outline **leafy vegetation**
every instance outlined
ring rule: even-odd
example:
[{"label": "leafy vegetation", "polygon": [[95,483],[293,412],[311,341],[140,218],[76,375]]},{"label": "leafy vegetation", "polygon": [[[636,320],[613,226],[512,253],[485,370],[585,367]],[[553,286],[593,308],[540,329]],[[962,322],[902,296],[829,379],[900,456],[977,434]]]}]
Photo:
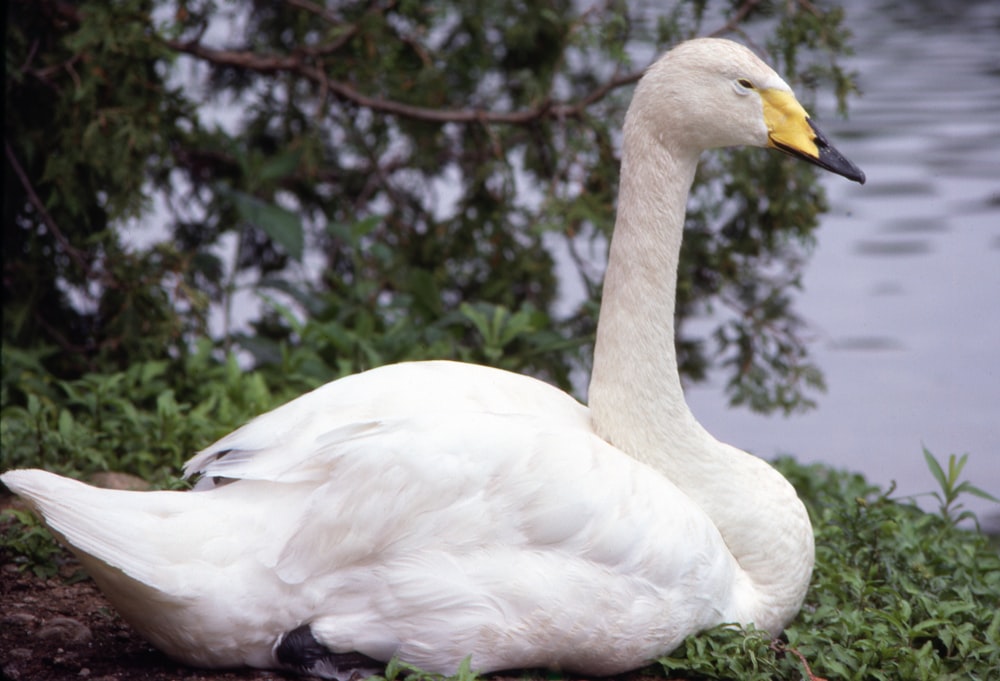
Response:
[{"label": "leafy vegetation", "polygon": [[787,458],[777,462],[778,468],[793,482],[809,509],[816,536],[817,557],[813,580],[802,612],[785,633],[787,643],[779,647],[758,632],[720,628],[691,639],[662,662],[666,669],[698,678],[751,680],[798,679],[805,675],[802,660],[784,649],[798,651],[818,677],[846,680],[984,680],[991,678],[1000,664],[1000,556],[984,535],[956,527],[951,516],[927,514],[912,505],[895,502],[888,493],[871,486],[859,475],[833,471],[820,465],[802,466]]},{"label": "leafy vegetation", "polygon": [[138,362],[124,370],[107,374],[86,374],[74,380],[58,380],[44,373],[35,354],[2,348],[3,394],[20,393],[25,396],[24,406],[11,399],[3,408],[0,430],[5,468],[38,467],[75,476],[85,476],[102,470],[133,473],[159,487],[179,486],[176,476],[183,462],[199,449],[247,420],[304,390],[306,381],[289,371],[278,394],[271,391],[263,373],[245,372],[232,356],[224,364],[213,360],[211,343],[203,342],[194,352],[177,361],[157,360]]},{"label": "leafy vegetation", "polygon": [[[569,389],[572,370],[587,369],[600,289],[600,262],[613,221],[618,169],[617,142],[630,87],[657,52],[687,37],[707,34],[740,37],[756,44],[808,101],[815,90],[832,91],[843,108],[854,85],[836,60],[848,50],[841,9],[816,2],[597,2],[588,7],[566,0],[284,2],[139,0],[69,3],[52,0],[14,0],[8,4],[5,43],[4,345],[27,351],[59,381],[116,372],[145,361],[180,361],[198,340],[212,336],[220,363],[229,349],[259,367],[294,357],[317,383],[384,362],[433,356],[481,360],[538,375]],[[689,214],[679,304],[681,365],[690,381],[724,366],[732,402],[763,411],[807,408],[823,377],[809,359],[793,300],[824,202],[812,166],[759,150],[712,156],[702,168]],[[567,252],[565,275],[583,282],[584,298],[556,318],[553,243]],[[713,336],[686,335],[683,321],[717,307],[728,312]],[[10,391],[5,398],[27,409],[27,394]],[[247,308],[246,292],[263,297],[264,306]],[[157,240],[135,238],[160,224]]]},{"label": "leafy vegetation", "polygon": [[923,454],[929,469],[940,487],[940,492],[931,493],[939,502],[941,515],[946,519],[956,523],[969,519],[974,519],[974,515],[968,511],[962,511],[963,505],[957,501],[962,494],[970,494],[978,497],[997,502],[997,499],[980,488],[975,486],[969,481],[962,481],[960,477],[969,455],[965,454],[958,456],[954,454],[949,455],[947,471],[941,466],[931,452],[924,447]]},{"label": "leafy vegetation", "polygon": [[19,557],[22,569],[29,569],[37,576],[47,578],[58,575],[59,564],[65,556],[64,551],[56,542],[42,521],[29,512],[17,509],[6,509],[3,514],[4,523],[0,525],[0,546],[11,554]]}]

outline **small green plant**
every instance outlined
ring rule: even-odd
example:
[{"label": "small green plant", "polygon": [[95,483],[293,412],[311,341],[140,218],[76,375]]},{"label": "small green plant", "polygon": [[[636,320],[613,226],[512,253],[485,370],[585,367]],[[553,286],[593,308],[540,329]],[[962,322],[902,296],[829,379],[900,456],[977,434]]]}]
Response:
[{"label": "small green plant", "polygon": [[947,473],[929,450],[924,446],[923,453],[928,468],[940,487],[940,492],[931,492],[932,496],[939,501],[941,516],[953,524],[969,519],[975,520],[974,514],[967,510],[963,511],[963,505],[957,501],[962,494],[970,494],[985,499],[1000,503],[1000,499],[971,484],[968,480],[959,482],[962,471],[968,460],[968,452],[959,456],[949,453]]},{"label": "small green plant", "polygon": [[15,562],[21,570],[27,569],[43,579],[53,577],[59,573],[60,565],[65,554],[46,527],[32,513],[16,509],[6,509],[0,516],[0,550],[15,556]]},{"label": "small green plant", "polygon": [[417,667],[401,661],[395,657],[388,662],[384,675],[372,677],[373,681],[383,679],[387,681],[396,681],[404,678],[408,681],[476,681],[482,677],[471,669],[471,658],[464,659],[455,674],[451,676],[427,672]]}]

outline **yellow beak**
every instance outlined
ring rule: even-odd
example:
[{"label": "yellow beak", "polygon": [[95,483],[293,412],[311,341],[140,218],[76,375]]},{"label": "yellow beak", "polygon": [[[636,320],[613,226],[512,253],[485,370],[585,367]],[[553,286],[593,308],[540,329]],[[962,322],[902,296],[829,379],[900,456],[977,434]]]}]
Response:
[{"label": "yellow beak", "polygon": [[765,122],[768,130],[769,146],[857,182],[864,184],[865,176],[863,172],[831,145],[819,129],[813,124],[805,110],[790,92],[770,89],[760,91],[763,104]]}]

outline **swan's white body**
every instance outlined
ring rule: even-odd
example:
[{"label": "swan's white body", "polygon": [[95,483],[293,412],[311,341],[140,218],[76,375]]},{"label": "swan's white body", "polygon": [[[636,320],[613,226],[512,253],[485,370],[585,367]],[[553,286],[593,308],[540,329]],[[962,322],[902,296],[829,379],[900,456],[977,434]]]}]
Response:
[{"label": "swan's white body", "polygon": [[743,48],[724,41],[689,41],[655,64],[637,89],[625,127],[621,196],[598,333],[589,408],[543,382],[499,370],[449,362],[422,362],[385,367],[333,382],[258,418],[192,458],[184,471],[204,476],[196,492],[103,491],[41,471],[8,471],[2,481],[37,507],[48,525],[70,545],[116,608],[152,643],[178,660],[199,666],[281,667],[277,649],[286,633],[306,624],[315,641],[333,653],[357,651],[380,661],[395,656],[431,671],[452,673],[468,655],[475,670],[548,666],[600,675],[628,670],[672,649],[687,635],[723,622],[748,623],[776,632],[797,614],[814,564],[810,519],[791,486],[765,462],[713,439],[694,419],[683,400],[673,348],[674,289],[686,198],[702,149],[731,144],[769,145],[813,155],[800,139],[779,138],[768,117],[768,98],[789,99],[787,84]]}]

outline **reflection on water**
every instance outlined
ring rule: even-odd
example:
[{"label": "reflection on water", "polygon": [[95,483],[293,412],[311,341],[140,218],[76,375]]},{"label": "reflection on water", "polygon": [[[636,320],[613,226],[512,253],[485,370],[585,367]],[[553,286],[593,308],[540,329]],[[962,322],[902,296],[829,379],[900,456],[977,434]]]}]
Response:
[{"label": "reflection on water", "polygon": [[931,250],[930,242],[923,240],[902,240],[897,239],[883,241],[863,240],[856,243],[854,249],[858,255],[890,256],[925,254]]},{"label": "reflection on water", "polygon": [[[832,208],[823,225],[798,307],[820,337],[812,348],[830,387],[815,413],[788,418],[766,418],[726,409],[719,384],[691,391],[690,400],[698,416],[715,435],[767,457],[787,451],[804,460],[821,461],[860,471],[881,485],[896,479],[902,495],[935,490],[921,453],[922,444],[938,455],[970,452],[966,475],[989,492],[1000,497],[1000,129],[1000,3],[991,1],[958,3],[886,3],[878,8],[857,0],[846,3],[848,22],[855,34],[856,55],[848,63],[858,74],[863,97],[853,102],[849,121],[835,119],[833,101],[820,101],[816,115],[841,150],[864,169],[870,182],[862,187],[825,177]],[[998,506],[969,497],[967,505],[983,515],[996,511]]]}]

